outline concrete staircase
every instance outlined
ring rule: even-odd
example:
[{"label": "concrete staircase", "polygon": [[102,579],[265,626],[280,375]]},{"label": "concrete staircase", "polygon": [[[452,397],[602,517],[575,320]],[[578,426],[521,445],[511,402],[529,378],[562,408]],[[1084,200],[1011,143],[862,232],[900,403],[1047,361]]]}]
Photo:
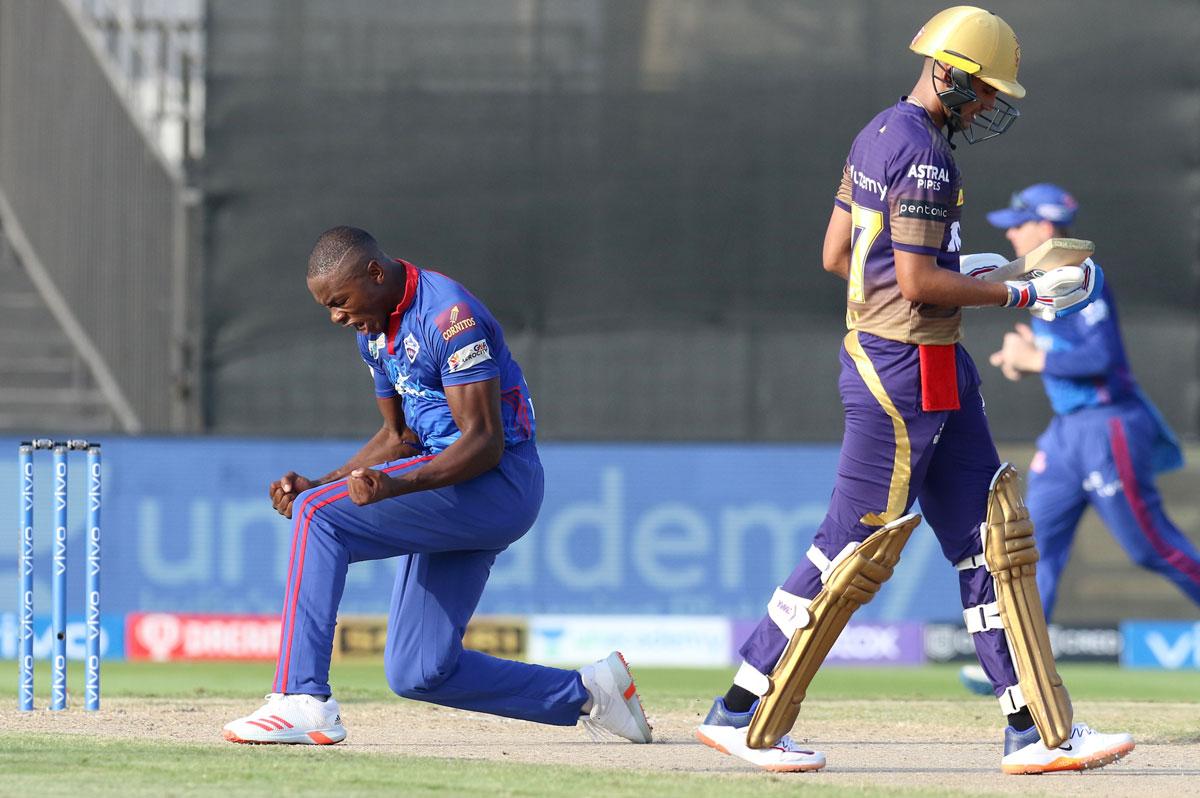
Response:
[{"label": "concrete staircase", "polygon": [[117,430],[119,426],[87,368],[43,302],[8,241],[0,229],[0,430],[22,436],[36,433],[62,436],[77,433]]}]

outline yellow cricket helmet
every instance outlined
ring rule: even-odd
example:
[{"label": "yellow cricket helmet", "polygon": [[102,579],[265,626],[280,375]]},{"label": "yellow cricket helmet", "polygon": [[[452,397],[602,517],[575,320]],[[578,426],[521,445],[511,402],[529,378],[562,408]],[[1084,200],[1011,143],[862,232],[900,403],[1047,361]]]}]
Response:
[{"label": "yellow cricket helmet", "polygon": [[1013,29],[999,16],[975,6],[955,6],[939,12],[923,26],[909,45],[912,51],[961,70],[979,79],[1005,94],[1017,99],[1023,98],[1027,91],[1017,80],[1020,57],[1020,46]]}]

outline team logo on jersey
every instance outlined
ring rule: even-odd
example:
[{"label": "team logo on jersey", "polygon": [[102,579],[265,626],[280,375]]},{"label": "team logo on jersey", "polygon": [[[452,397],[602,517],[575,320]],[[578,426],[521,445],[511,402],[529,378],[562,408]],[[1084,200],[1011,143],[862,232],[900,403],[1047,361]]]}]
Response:
[{"label": "team logo on jersey", "polygon": [[443,338],[447,342],[462,332],[475,327],[477,323],[469,308],[460,308],[460,304],[456,304],[437,316],[436,323]]},{"label": "team logo on jersey", "polygon": [[420,349],[419,343],[410,332],[403,341],[405,353],[410,363],[414,363]]},{"label": "team logo on jersey", "polygon": [[480,340],[464,347],[451,354],[447,361],[448,370],[452,373],[457,372],[486,361],[493,358],[486,340]]},{"label": "team logo on jersey", "polygon": [[378,359],[380,353],[386,349],[386,334],[380,333],[379,335],[368,340],[368,350],[369,354],[372,359]]},{"label": "team logo on jersey", "polygon": [[960,251],[961,247],[961,228],[959,220],[951,223],[949,231],[949,239],[947,243],[946,251],[951,253]]}]

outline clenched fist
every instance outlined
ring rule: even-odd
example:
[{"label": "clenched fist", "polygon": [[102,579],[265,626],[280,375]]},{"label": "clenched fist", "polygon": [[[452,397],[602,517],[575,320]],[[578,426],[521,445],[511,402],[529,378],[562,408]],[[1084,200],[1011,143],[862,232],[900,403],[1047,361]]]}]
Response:
[{"label": "clenched fist", "polygon": [[271,483],[269,487],[269,492],[274,509],[282,515],[290,519],[292,515],[292,505],[296,497],[302,492],[316,486],[315,482],[295,473],[289,471],[281,479]]},{"label": "clenched fist", "polygon": [[357,505],[367,505],[395,495],[394,486],[396,481],[383,472],[368,468],[361,468],[353,470],[347,479],[349,494],[352,501]]}]

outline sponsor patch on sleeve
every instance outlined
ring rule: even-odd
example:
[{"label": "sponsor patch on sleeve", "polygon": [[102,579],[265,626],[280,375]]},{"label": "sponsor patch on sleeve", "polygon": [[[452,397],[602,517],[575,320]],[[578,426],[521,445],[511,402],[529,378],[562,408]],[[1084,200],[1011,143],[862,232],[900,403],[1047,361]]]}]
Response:
[{"label": "sponsor patch on sleeve", "polygon": [[948,220],[949,210],[945,204],[933,202],[927,200],[902,198],[897,201],[897,212],[900,217],[918,219],[929,221],[944,222]]},{"label": "sponsor patch on sleeve", "polygon": [[493,358],[486,340],[480,340],[465,346],[451,354],[447,360],[448,369],[450,373],[458,372]]},{"label": "sponsor patch on sleeve", "polygon": [[476,327],[477,322],[472,313],[471,308],[466,304],[461,302],[455,304],[443,311],[436,317],[435,322],[443,338],[447,342],[462,332]]}]

